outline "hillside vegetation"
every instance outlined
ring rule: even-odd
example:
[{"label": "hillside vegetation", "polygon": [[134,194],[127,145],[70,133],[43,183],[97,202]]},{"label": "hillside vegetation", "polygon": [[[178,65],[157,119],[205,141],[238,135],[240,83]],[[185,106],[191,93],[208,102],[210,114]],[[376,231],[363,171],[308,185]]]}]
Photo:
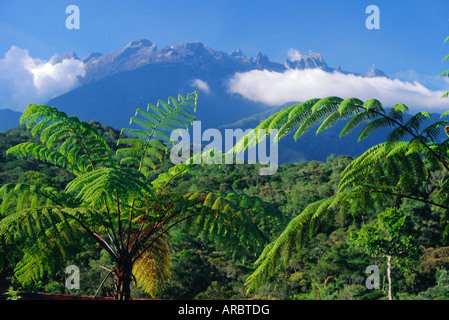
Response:
[{"label": "hillside vegetation", "polygon": [[[373,211],[356,213],[351,217],[331,217],[315,231],[313,237],[305,239],[304,249],[292,256],[283,269],[255,292],[246,295],[245,280],[255,270],[254,263],[258,257],[258,252],[247,252],[242,256],[234,256],[211,242],[190,232],[181,225],[171,230],[172,247],[171,278],[165,290],[157,294],[156,298],[173,299],[238,299],[255,298],[278,299],[386,299],[388,292],[386,261],[381,255],[374,256],[356,240],[363,230],[363,226],[372,225],[377,221],[379,212]],[[325,162],[313,161],[282,165],[276,174],[271,176],[259,176],[257,165],[198,165],[171,184],[170,190],[186,192],[205,190],[220,192],[231,191],[257,197],[274,206],[278,213],[278,219],[255,212],[254,221],[270,241],[274,240],[285,228],[290,220],[303,211],[308,204],[318,200],[328,198],[336,193],[341,173],[351,161],[351,156],[329,156]],[[443,235],[444,230],[440,225],[441,215],[428,205],[404,199],[397,199],[393,205],[410,219],[409,231],[420,240],[418,255],[393,265],[391,277],[395,299],[449,299],[449,293],[449,246]],[[10,279],[15,290],[94,295],[112,262],[102,249],[87,238],[80,242],[79,252],[70,258],[71,263],[81,268],[80,290],[69,290],[65,288],[65,274],[63,269],[23,288],[12,276],[15,256],[3,256],[0,263],[2,279]],[[62,188],[73,178],[66,171],[30,158],[20,159],[4,153],[7,149],[22,142],[35,140],[24,127],[17,127],[0,135],[0,184],[20,182]],[[446,176],[439,171],[431,172],[432,178],[422,183],[419,192],[424,195],[434,193]],[[380,268],[380,289],[368,289],[365,284],[368,274],[365,269],[371,264]],[[92,121],[113,150],[120,132]],[[166,157],[147,178],[152,179],[172,166]],[[114,284],[109,280],[102,288],[98,295],[108,295]],[[149,297],[139,289],[132,288],[132,297]]]}]

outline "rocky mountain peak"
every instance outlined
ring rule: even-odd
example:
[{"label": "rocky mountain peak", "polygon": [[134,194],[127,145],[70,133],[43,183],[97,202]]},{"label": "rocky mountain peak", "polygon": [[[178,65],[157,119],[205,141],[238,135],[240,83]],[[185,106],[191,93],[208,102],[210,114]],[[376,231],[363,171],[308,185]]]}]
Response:
[{"label": "rocky mountain peak", "polygon": [[85,57],[81,60],[85,63],[91,62],[90,61],[100,57],[104,54],[97,52],[93,52],[91,53],[90,53]]},{"label": "rocky mountain peak", "polygon": [[256,65],[260,65],[261,66],[266,65],[269,61],[269,60],[268,56],[264,55],[260,52],[258,52],[255,57],[255,61]]},{"label": "rocky mountain peak", "polygon": [[68,52],[59,56],[54,59],[53,64],[56,64],[61,62],[66,59],[71,59],[80,60],[74,51],[69,51],[71,52]]},{"label": "rocky mountain peak", "polygon": [[195,41],[193,42],[188,42],[179,44],[172,46],[171,45],[171,49],[178,51],[186,51],[196,52],[206,50],[211,50],[201,42],[199,41]]},{"label": "rocky mountain peak", "polygon": [[242,57],[244,56],[241,49],[233,49],[233,50],[230,54],[231,56],[236,57]]},{"label": "rocky mountain peak", "polygon": [[373,77],[383,77],[388,78],[388,77],[384,72],[373,66],[369,72],[363,75],[366,77],[372,78]]},{"label": "rocky mountain peak", "polygon": [[330,69],[324,60],[321,54],[317,53],[311,53],[307,55],[304,55],[299,59],[292,61],[288,59],[285,61],[284,66],[288,69],[297,69],[301,70],[306,69],[313,69],[317,68],[322,69],[326,71]]},{"label": "rocky mountain peak", "polygon": [[146,39],[140,39],[131,42],[127,44],[125,48],[134,48],[149,47],[153,46],[153,43],[150,41]]},{"label": "rocky mountain peak", "polygon": [[[328,66],[321,54],[317,53],[310,53],[291,60],[287,59],[283,65],[279,63],[270,61],[268,57],[260,52],[256,54],[255,59],[245,56],[241,49],[234,49],[231,53],[227,53],[209,48],[200,41],[188,42],[160,48],[147,39],[139,39],[129,43],[123,48],[104,54],[94,52],[82,59],[86,66],[86,74],[81,80],[82,85],[91,83],[120,72],[134,70],[147,65],[156,65],[162,63],[178,63],[206,70],[219,66],[221,71],[225,70],[230,73],[243,72],[255,69],[282,72],[288,69],[298,70],[311,69],[320,69],[327,72],[333,72],[335,69]],[[383,72],[375,68],[364,76],[368,77],[385,76]],[[69,58],[78,59],[73,52],[58,57],[58,61]],[[339,66],[337,72],[348,73],[342,71]]]}]

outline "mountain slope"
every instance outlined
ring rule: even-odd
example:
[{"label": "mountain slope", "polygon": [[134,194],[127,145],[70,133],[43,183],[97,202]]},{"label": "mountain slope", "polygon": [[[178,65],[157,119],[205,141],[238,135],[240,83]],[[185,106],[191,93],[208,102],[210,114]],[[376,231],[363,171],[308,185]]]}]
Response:
[{"label": "mountain slope", "polygon": [[20,112],[13,111],[9,109],[0,109],[0,132],[5,131],[19,125],[21,114]]},{"label": "mountain slope", "polygon": [[[134,115],[136,108],[146,108],[148,103],[156,104],[158,99],[166,100],[170,96],[176,97],[180,93],[184,94],[196,90],[201,91],[196,114],[198,120],[202,121],[205,127],[215,127],[221,124],[235,121],[243,117],[247,117],[266,108],[265,105],[247,100],[235,94],[228,94],[223,82],[223,78],[230,75],[228,71],[216,66],[209,66],[208,70],[201,69],[181,63],[159,63],[145,66],[134,70],[121,72],[100,80],[80,87],[68,93],[51,100],[48,104],[55,106],[68,113],[76,115],[83,120],[96,120],[100,122],[117,128],[121,128],[129,124],[129,118]],[[207,90],[199,88],[195,83],[199,80],[207,84]],[[221,77],[214,77],[213,74],[221,74]]]}]

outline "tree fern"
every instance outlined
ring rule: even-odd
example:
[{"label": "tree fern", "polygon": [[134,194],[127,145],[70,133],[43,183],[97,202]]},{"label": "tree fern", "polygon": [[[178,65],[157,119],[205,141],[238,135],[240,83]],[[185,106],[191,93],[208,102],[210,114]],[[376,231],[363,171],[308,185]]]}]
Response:
[{"label": "tree fern", "polygon": [[188,109],[195,111],[198,97],[196,92],[186,96],[170,97],[167,102],[159,100],[156,105],[149,104],[146,110],[138,109],[129,122],[133,127],[122,130],[122,134],[117,143],[120,147],[114,154],[101,135],[90,125],[51,107],[43,105],[30,105],[24,112],[21,121],[40,139],[40,143],[25,142],[9,149],[8,154],[20,157],[31,157],[65,169],[75,175],[64,190],[28,184],[6,184],[0,187],[1,214],[0,227],[0,246],[9,243],[17,244],[19,255],[15,270],[16,278],[23,283],[36,281],[48,273],[54,273],[76,248],[83,236],[91,237],[110,256],[115,266],[109,274],[115,275],[115,299],[129,299],[131,278],[146,292],[152,295],[157,294],[169,277],[170,254],[169,237],[170,230],[179,224],[202,237],[207,237],[233,254],[246,256],[248,247],[259,251],[266,243],[266,237],[255,224],[255,216],[272,212],[275,218],[278,210],[255,198],[229,193],[225,194],[202,191],[187,194],[171,191],[170,182],[187,172],[193,161],[176,165],[151,180],[148,172],[159,166],[170,143],[170,131],[179,128],[187,128],[195,118]]},{"label": "tree fern", "polygon": [[439,168],[449,170],[447,159],[449,149],[447,141],[437,142],[441,128],[447,128],[447,122],[442,120],[423,128],[424,123],[430,118],[429,112],[419,112],[405,121],[404,117],[409,108],[403,104],[397,104],[387,111],[377,99],[371,99],[365,102],[355,98],[342,99],[334,96],[322,99],[314,99],[283,109],[262,122],[260,126],[278,129],[279,133],[274,139],[282,139],[292,132],[295,140],[317,126],[317,135],[340,121],[347,121],[340,133],[340,138],[359,128],[358,142],[382,129],[391,129],[385,142],[372,147],[351,162],[342,172],[338,191],[334,196],[309,204],[303,212],[293,219],[281,235],[266,247],[256,263],[257,269],[247,280],[246,284],[249,291],[255,290],[289,259],[292,248],[300,249],[303,242],[307,237],[312,236],[323,217],[330,215],[338,208],[341,214],[361,212],[389,198],[407,198],[424,202],[449,211],[449,184],[445,182],[438,194],[439,200],[428,199],[414,195],[413,191],[429,178],[429,169]]}]

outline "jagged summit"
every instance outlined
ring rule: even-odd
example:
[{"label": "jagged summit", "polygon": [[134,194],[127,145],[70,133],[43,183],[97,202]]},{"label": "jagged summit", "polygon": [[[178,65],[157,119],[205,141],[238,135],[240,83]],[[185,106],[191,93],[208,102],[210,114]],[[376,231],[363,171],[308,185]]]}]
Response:
[{"label": "jagged summit", "polygon": [[[182,43],[158,48],[152,41],[141,39],[127,43],[122,48],[106,53],[91,53],[81,60],[85,63],[85,76],[80,79],[80,86],[71,91],[50,100],[47,104],[61,107],[61,109],[77,115],[84,120],[94,119],[117,128],[126,127],[130,123],[125,115],[134,114],[135,110],[164,97],[175,96],[198,90],[201,95],[201,102],[196,114],[197,119],[201,119],[205,128],[212,128],[248,117],[268,107],[266,104],[246,98],[230,89],[230,81],[242,73],[260,70],[283,73],[288,70],[318,70],[331,73],[335,70],[327,65],[323,57],[318,53],[312,53],[287,61],[286,65],[271,61],[267,55],[259,52],[253,57],[246,56],[242,50],[237,49],[228,53],[211,48],[199,41]],[[66,57],[76,57],[74,53],[64,55]],[[380,75],[379,71],[374,70],[371,75]]]},{"label": "jagged summit", "polygon": [[66,59],[71,59],[80,60],[74,51],[71,51],[57,57],[53,60],[53,64],[56,64],[61,62]]},{"label": "jagged summit", "polygon": [[285,71],[285,67],[281,64],[274,62],[270,61],[267,55],[265,55],[260,52],[258,52],[255,57],[254,63],[257,69],[265,69],[278,72],[282,72]]},{"label": "jagged summit", "polygon": [[114,54],[111,56],[121,59],[133,58],[132,55],[141,56],[148,55],[148,54],[153,52],[157,50],[157,48],[153,43],[148,40],[143,39],[141,40],[133,41],[126,45],[123,49],[119,50],[113,51]]},{"label": "jagged summit", "polygon": [[191,42],[187,42],[174,45],[170,47],[171,49],[176,50],[194,50],[192,51],[201,50],[209,50],[211,49],[202,43],[203,42],[197,41],[193,41]]},{"label": "jagged summit", "polygon": [[150,41],[146,39],[140,39],[131,42],[127,44],[125,48],[148,47],[154,46],[152,45],[154,44]]},{"label": "jagged summit", "polygon": [[284,66],[288,69],[314,69],[319,68],[317,69],[322,69],[325,71],[334,71],[327,64],[320,53],[311,53],[307,55],[304,55],[299,59],[292,61],[288,59],[285,61]]},{"label": "jagged summit", "polygon": [[236,57],[242,57],[244,56],[241,49],[233,49],[233,50],[230,54],[231,56]]},{"label": "jagged summit", "polygon": [[260,52],[258,52],[255,57],[255,63],[258,65],[264,65],[269,62],[269,60],[268,56],[265,55]]},{"label": "jagged summit", "polygon": [[90,53],[85,57],[81,60],[85,63],[87,63],[92,60],[102,56],[104,54],[97,52],[94,52]]},{"label": "jagged summit", "polygon": [[374,66],[372,66],[371,70],[367,73],[363,75],[366,77],[383,77],[388,78],[388,77],[385,73]]},{"label": "jagged summit", "polygon": [[[320,69],[326,72],[338,72],[346,74],[353,74],[368,77],[387,77],[382,71],[373,67],[371,71],[365,74],[359,74],[343,71],[340,66],[336,68],[329,67],[320,53],[313,52],[294,60],[286,59],[284,64],[271,61],[268,56],[258,52],[254,58],[245,56],[241,49],[234,49],[229,54],[211,48],[199,41],[187,42],[159,48],[148,39],[139,39],[130,42],[122,48],[103,54],[96,52],[91,53],[81,60],[86,64],[86,74],[81,80],[81,84],[88,84],[118,73],[124,71],[131,71],[147,65],[172,63],[188,65],[201,69],[209,69],[213,66],[220,66],[221,70],[228,70],[228,72],[243,72],[256,69],[283,72],[288,70]],[[66,59],[79,59],[74,52],[69,52],[56,58],[54,64]]]}]

